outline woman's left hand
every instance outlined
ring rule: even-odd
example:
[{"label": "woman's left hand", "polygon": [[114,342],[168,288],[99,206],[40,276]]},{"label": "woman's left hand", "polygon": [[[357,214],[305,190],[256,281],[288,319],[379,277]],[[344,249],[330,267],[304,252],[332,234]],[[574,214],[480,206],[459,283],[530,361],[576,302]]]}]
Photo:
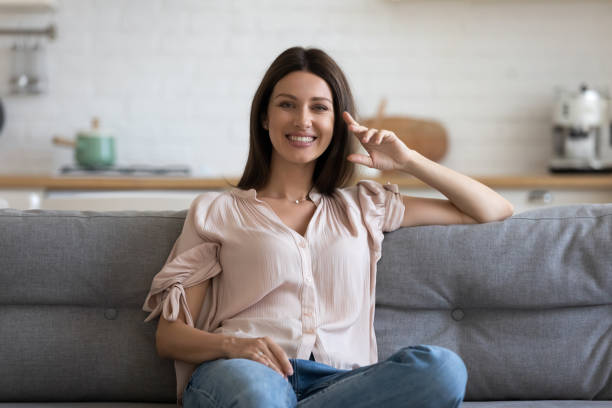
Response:
[{"label": "woman's left hand", "polygon": [[358,139],[369,155],[357,154],[352,154],[347,157],[349,161],[360,164],[383,171],[398,170],[402,170],[408,162],[415,151],[409,148],[391,131],[382,129],[380,130],[363,126],[356,122],[349,113],[345,111],[342,116],[348,126],[348,128]]}]

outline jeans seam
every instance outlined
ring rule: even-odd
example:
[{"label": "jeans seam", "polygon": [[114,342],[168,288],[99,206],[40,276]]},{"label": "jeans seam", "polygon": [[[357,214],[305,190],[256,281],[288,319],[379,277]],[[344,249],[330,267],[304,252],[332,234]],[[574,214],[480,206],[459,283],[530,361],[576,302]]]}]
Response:
[{"label": "jeans seam", "polygon": [[[221,406],[221,404],[211,395],[205,391],[195,387],[189,384],[187,388],[192,390],[192,392],[196,392],[202,395],[211,402],[217,407]],[[184,394],[183,396],[183,402],[184,400]]]}]

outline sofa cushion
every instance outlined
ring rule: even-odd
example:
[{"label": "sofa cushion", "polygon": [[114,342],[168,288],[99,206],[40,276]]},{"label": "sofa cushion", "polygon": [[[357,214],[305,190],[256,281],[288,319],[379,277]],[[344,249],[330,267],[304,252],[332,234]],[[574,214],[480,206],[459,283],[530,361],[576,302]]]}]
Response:
[{"label": "sofa cushion", "polygon": [[146,314],[141,309],[152,279],[162,266],[182,228],[186,212],[81,212],[0,210],[0,271],[2,283],[0,287],[0,345],[0,401],[147,401],[176,402],[173,362],[157,358],[154,344],[156,323],[143,323]]},{"label": "sofa cushion", "polygon": [[385,358],[401,347],[413,344],[433,344],[446,347],[458,353],[465,360],[469,377],[465,400],[548,399],[589,399],[612,400],[612,205],[586,205],[549,208],[522,213],[504,221],[478,225],[429,226],[400,229],[386,235],[378,273],[375,325],[379,344],[379,357]]}]

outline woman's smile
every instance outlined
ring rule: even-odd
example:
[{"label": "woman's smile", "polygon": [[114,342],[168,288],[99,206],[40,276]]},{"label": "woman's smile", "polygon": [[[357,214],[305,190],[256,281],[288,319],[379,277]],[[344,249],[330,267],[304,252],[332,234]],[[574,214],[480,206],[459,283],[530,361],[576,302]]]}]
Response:
[{"label": "woman's smile", "polygon": [[294,132],[296,133],[292,133],[285,135],[291,145],[300,148],[309,147],[314,144],[314,141],[318,138],[314,135],[305,133],[298,132]]}]

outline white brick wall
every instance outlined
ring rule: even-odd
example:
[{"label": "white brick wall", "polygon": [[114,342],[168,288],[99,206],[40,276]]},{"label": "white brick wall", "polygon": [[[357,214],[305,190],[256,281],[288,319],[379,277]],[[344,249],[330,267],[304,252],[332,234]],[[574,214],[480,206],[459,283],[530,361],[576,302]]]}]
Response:
[{"label": "white brick wall", "polygon": [[0,14],[0,26],[43,26],[52,21],[57,24],[59,38],[47,44],[49,92],[39,96],[8,96],[12,38],[0,37],[0,89],[8,120],[0,139],[0,173],[49,173],[72,160],[70,151],[50,145],[53,134],[72,136],[78,129],[87,127],[92,116],[99,115],[103,125],[116,129],[119,164],[189,163],[197,174],[239,176],[248,151],[248,121],[251,98],[266,68],[281,51],[293,45],[322,47],[340,63],[351,82],[361,116],[374,115],[381,97],[388,97],[388,113],[439,119],[449,131],[450,149],[442,164],[472,175],[545,172],[549,156],[551,107],[555,87],[577,88],[582,81],[612,90],[612,1],[600,0],[420,0],[333,0],[299,1],[259,0],[62,0],[56,14],[39,16]]}]

